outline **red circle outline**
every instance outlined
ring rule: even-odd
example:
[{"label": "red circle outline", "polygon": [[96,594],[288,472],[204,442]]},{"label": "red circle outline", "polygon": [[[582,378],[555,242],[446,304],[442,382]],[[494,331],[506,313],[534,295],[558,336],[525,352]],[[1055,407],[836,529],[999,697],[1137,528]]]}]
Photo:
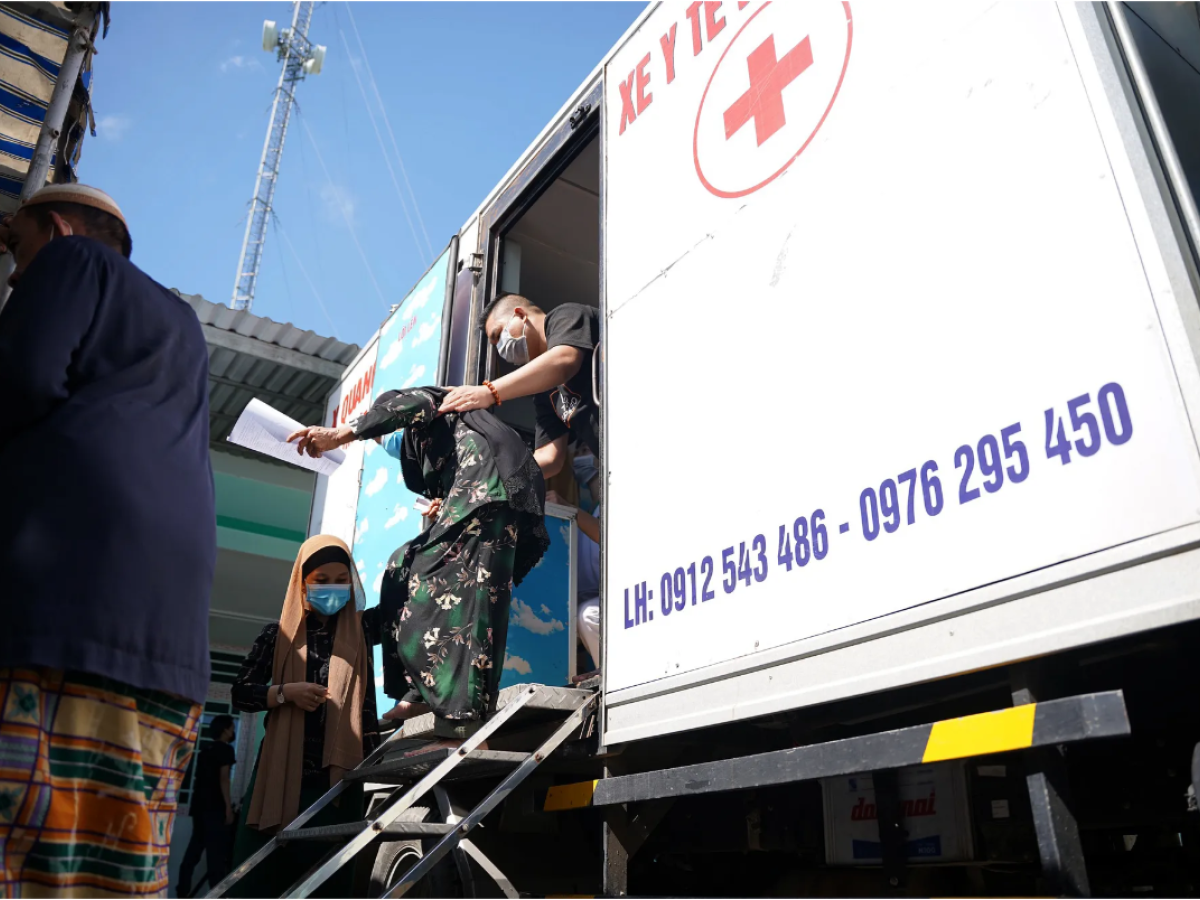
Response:
[{"label": "red circle outline", "polygon": [[851,51],[853,35],[853,22],[849,0],[842,0],[847,22],[847,40],[845,57],[840,75],[832,97],[820,119],[808,137],[797,151],[773,174],[761,182],[746,189],[734,192],[723,191],[711,184],[704,175],[698,157],[698,133],[700,120],[710,87],[725,58],[740,36],[754,19],[771,4],[766,3],[751,15],[727,46],[714,68],[706,85],[696,117],[693,139],[693,156],[694,166],[698,177],[707,190],[715,196],[732,199],[745,196],[760,189],[773,181],[786,171],[790,166],[807,148],[822,126],[839,94],[848,66]]}]

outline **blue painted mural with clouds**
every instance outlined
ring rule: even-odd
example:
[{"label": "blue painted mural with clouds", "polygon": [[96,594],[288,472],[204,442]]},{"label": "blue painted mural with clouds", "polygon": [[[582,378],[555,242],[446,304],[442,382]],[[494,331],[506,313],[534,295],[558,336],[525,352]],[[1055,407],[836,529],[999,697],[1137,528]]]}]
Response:
[{"label": "blue painted mural with clouds", "polygon": [[[421,515],[413,508],[417,497],[404,486],[399,463],[373,441],[366,441],[353,544],[354,558],[367,595],[366,607],[378,606],[384,567],[395,550],[418,534],[421,529]],[[380,332],[372,400],[385,391],[435,384],[442,336],[442,319],[449,251],[434,264],[383,326]],[[373,650],[378,709],[381,715],[396,704],[383,694],[382,651],[378,646]]]},{"label": "blue painted mural with clouds", "polygon": [[538,564],[514,590],[510,610],[508,638],[501,687],[524,683],[563,685],[569,683],[572,642],[574,635],[571,613],[573,592],[570,575],[570,542],[572,525],[570,521],[547,516],[545,522],[551,541],[550,547]]}]

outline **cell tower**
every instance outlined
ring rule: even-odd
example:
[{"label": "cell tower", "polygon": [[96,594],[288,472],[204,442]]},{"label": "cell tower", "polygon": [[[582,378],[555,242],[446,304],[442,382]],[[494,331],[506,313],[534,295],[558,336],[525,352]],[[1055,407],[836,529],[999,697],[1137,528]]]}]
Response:
[{"label": "cell tower", "polygon": [[283,66],[274,96],[271,115],[250,209],[244,241],[241,251],[231,305],[235,309],[250,310],[253,302],[282,155],[284,144],[295,99],[295,87],[307,76],[321,73],[326,52],[326,46],[312,44],[307,37],[315,5],[311,0],[301,0],[293,3],[292,26],[281,31],[274,21],[265,21],[263,29],[263,50],[275,53]]}]

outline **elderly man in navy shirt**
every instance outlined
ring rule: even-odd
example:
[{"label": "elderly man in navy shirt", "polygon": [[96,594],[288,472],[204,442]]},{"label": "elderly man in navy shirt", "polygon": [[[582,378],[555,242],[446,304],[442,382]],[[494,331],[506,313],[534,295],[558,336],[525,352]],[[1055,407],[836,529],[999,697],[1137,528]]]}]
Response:
[{"label": "elderly man in navy shirt", "polygon": [[103,192],[80,185],[55,185],[36,192],[0,230],[0,240],[15,259],[11,298],[0,314],[0,466],[5,482],[0,517],[3,624],[0,634],[0,819],[4,890],[10,893],[163,894],[177,793],[190,760],[209,679],[208,610],[216,550],[213,484],[208,452],[207,348],[199,322],[189,306],[130,263],[131,235],[118,205]]}]

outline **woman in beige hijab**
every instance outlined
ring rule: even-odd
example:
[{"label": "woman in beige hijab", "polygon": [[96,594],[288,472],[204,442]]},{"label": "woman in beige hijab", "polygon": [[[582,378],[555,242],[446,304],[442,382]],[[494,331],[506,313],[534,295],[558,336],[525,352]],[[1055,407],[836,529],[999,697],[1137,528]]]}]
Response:
[{"label": "woman in beige hijab", "polygon": [[[364,594],[347,545],[334,536],[316,535],[303,544],[295,562],[279,622],[266,625],[243,663],[231,691],[233,706],[243,712],[267,711],[265,733],[237,835],[234,864],[240,864],[340,780],[345,771],[355,768],[380,743],[370,645],[379,643],[377,610],[361,611]],[[321,815],[314,825],[361,819],[361,795],[349,794]],[[261,879],[296,877],[309,867],[296,868],[284,849],[265,862]],[[237,886],[239,894],[250,889],[250,896],[266,896],[246,879]],[[275,896],[292,884],[290,880],[277,890],[265,882],[261,888]]]}]

